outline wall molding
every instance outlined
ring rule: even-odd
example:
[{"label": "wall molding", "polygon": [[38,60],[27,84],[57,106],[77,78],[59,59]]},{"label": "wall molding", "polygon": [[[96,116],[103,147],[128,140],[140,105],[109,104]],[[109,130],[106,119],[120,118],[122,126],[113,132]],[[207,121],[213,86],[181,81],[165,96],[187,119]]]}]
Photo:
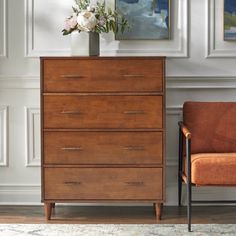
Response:
[{"label": "wall molding", "polygon": [[[236,56],[236,49],[231,49],[217,48],[216,43],[217,38],[216,37],[216,21],[215,23],[216,15],[216,0],[207,0],[206,3],[207,4],[206,9],[206,17],[207,21],[206,34],[207,35],[206,40],[206,58],[235,58]],[[222,34],[223,36],[223,31]]]},{"label": "wall molding", "polygon": [[[1,196],[0,201],[0,205],[27,205],[42,206],[41,199],[41,186],[37,184],[0,184],[0,194]],[[231,187],[227,188],[223,187],[203,187],[199,188],[193,187],[193,199],[197,200],[201,200],[207,199],[216,200],[220,199],[231,200],[229,196],[235,196],[236,192],[235,188]],[[137,203],[118,203],[116,204],[108,203],[62,203],[59,205],[70,206],[68,205],[79,206],[127,206],[131,205],[144,206],[148,206],[151,204]],[[168,183],[166,187],[167,201],[164,205],[177,206],[177,199],[173,199],[173,197],[168,195],[168,193],[177,192],[177,178],[176,181]],[[186,203],[186,185],[183,185],[183,200],[182,202],[184,206]],[[225,205],[223,204],[216,204],[219,205]],[[224,191],[221,189],[224,188]]]},{"label": "wall molding", "polygon": [[[236,76],[228,75],[203,75],[199,76],[193,75],[178,75],[174,76],[166,76],[166,88],[169,89],[236,89]],[[25,75],[27,76],[0,76],[0,85],[1,89],[40,89],[40,76],[31,76]]]},{"label": "wall molding", "polygon": [[212,35],[212,34],[214,31],[214,26],[215,28],[214,21],[215,13],[214,15],[215,9],[215,3],[213,2],[214,5],[212,10],[211,6],[212,1],[211,0],[207,0],[206,3],[206,17],[207,21],[206,34],[207,35],[206,40],[206,58],[212,57],[212,56],[214,53],[214,37],[211,37],[215,34]]},{"label": "wall molding", "polygon": [[[40,109],[36,107],[25,107],[25,123],[26,131],[25,129],[26,141],[26,167],[38,167],[41,165],[41,161],[40,153],[38,157],[38,155],[36,155],[36,148],[35,137],[36,139],[35,129],[34,118],[35,116],[40,114]],[[40,150],[40,143],[38,149]],[[40,140],[40,137],[38,137],[38,140]]]},{"label": "wall molding", "polygon": [[0,88],[3,89],[39,89],[40,87],[40,80],[39,76],[2,76],[4,75],[0,76]]},{"label": "wall molding", "polygon": [[[178,13],[179,21],[177,32],[179,32],[178,38],[179,40],[179,44],[176,48],[172,49],[168,49],[168,45],[164,50],[162,46],[160,49],[140,49],[140,47],[135,49],[102,49],[100,53],[105,56],[106,55],[119,55],[123,56],[132,54],[136,56],[140,55],[145,56],[164,55],[168,57],[186,58],[189,57],[189,0],[179,0],[175,2],[179,5],[179,9]],[[32,57],[47,56],[45,55],[52,56],[60,56],[71,55],[71,51],[67,48],[63,49],[45,50],[38,50],[34,48],[34,30],[35,28],[33,23],[35,14],[34,11],[34,0],[25,0],[25,57]]]},{"label": "wall molding", "polygon": [[38,184],[14,184],[8,183],[10,184],[0,184],[0,193],[1,197],[0,201],[0,205],[41,205],[41,200],[40,202],[41,194],[41,186]]},{"label": "wall molding", "polygon": [[210,75],[204,76],[205,75],[201,76],[167,76],[166,83],[166,88],[169,89],[235,89],[236,87],[236,76],[218,76]]},{"label": "wall molding", "polygon": [[7,21],[7,0],[1,0],[3,4],[2,15],[3,13],[3,33],[1,37],[2,37],[2,46],[3,50],[1,51],[0,52],[0,58],[6,58],[7,56],[7,42],[8,34],[7,30],[8,32]]},{"label": "wall molding", "polygon": [[8,166],[8,106],[0,106],[0,132],[1,130],[0,137],[0,167],[4,167]]},{"label": "wall molding", "polygon": [[178,105],[179,106],[167,106],[166,109],[166,114],[168,115],[181,116],[182,114],[182,106]]}]

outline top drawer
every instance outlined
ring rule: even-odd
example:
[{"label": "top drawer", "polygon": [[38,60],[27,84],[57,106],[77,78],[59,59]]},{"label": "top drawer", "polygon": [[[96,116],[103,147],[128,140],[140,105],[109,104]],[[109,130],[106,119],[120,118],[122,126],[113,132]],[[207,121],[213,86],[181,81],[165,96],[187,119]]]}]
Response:
[{"label": "top drawer", "polygon": [[43,62],[43,86],[44,92],[163,92],[163,77],[164,59],[160,58],[155,59],[141,58],[136,59],[134,58],[98,58],[97,59],[75,58],[47,59],[43,59],[42,64]]}]

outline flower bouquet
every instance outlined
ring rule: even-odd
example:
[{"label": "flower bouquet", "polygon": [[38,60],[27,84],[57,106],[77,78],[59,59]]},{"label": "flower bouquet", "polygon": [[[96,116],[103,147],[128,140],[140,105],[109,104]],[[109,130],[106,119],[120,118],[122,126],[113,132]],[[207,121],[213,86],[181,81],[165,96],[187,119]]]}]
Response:
[{"label": "flower bouquet", "polygon": [[[129,24],[125,17],[120,14],[115,10],[110,9],[105,7],[105,2],[97,0],[75,0],[75,6],[72,7],[74,13],[65,20],[65,26],[62,31],[64,35],[68,35],[74,32],[79,33],[81,38],[81,43],[85,43],[86,37],[90,37],[89,38],[88,42],[90,50],[89,56],[95,54],[99,55],[99,33],[107,33],[111,31],[115,33],[121,32],[122,33],[129,28]],[[91,54],[91,50],[94,51]]]}]

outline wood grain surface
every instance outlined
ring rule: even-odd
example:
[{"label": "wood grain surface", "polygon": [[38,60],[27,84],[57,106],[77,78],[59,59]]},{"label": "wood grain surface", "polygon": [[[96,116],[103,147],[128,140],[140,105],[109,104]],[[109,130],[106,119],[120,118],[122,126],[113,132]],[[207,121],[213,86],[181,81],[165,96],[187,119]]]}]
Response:
[{"label": "wood grain surface", "polygon": [[44,164],[50,164],[109,164],[162,164],[162,132],[94,132],[44,132]]},{"label": "wood grain surface", "polygon": [[45,200],[56,199],[71,199],[84,200],[82,199],[91,200],[103,200],[116,199],[127,200],[131,199],[136,200],[153,199],[162,199],[162,168],[58,168],[45,168]]}]

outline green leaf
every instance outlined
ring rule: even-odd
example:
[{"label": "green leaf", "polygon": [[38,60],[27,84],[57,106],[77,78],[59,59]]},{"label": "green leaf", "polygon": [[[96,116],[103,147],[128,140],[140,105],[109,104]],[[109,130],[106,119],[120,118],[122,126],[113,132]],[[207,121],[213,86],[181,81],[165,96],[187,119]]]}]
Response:
[{"label": "green leaf", "polygon": [[107,20],[106,25],[106,33],[110,32],[109,31],[109,22]]},{"label": "green leaf", "polygon": [[71,29],[68,31],[65,29],[62,30],[64,36],[71,34],[74,30],[75,29]]}]

